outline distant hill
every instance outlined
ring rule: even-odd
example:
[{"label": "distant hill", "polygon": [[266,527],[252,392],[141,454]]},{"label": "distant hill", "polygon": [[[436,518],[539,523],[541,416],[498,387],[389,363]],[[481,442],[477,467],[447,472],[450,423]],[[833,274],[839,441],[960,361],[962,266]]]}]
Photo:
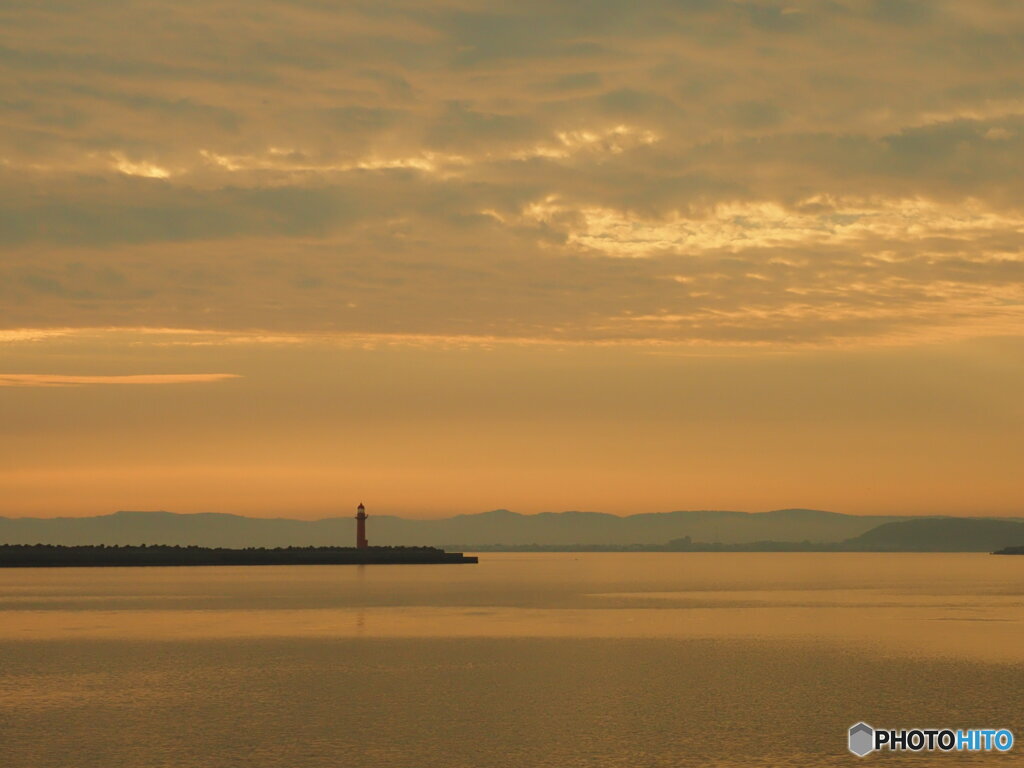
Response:
[{"label": "distant hill", "polygon": [[[906,518],[856,516],[816,510],[788,509],[759,513],[731,511],[681,511],[641,514],[623,517],[603,513],[575,511],[526,515],[504,510],[426,520],[371,514],[368,524],[369,541],[374,545],[443,546],[472,549],[474,545],[660,545],[688,535],[692,540],[736,544],[764,541],[838,542],[858,536],[878,526]],[[235,547],[317,546],[346,545],[354,539],[354,521],[350,516],[308,521],[279,518],[269,519],[217,513],[181,514],[159,511],[123,511],[108,515],[84,518],[0,518],[0,544],[154,544]]]},{"label": "distant hill", "polygon": [[1024,546],[1011,546],[992,552],[992,554],[1001,555],[1024,555]]},{"label": "distant hill", "polygon": [[874,551],[988,552],[1009,546],[1024,545],[1024,522],[1006,519],[962,518],[923,518],[883,524],[843,543],[842,549]]}]

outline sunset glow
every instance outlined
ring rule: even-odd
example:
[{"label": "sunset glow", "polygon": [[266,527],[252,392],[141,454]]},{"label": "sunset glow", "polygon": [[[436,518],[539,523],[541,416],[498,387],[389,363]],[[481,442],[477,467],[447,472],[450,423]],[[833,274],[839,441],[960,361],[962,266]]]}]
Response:
[{"label": "sunset glow", "polygon": [[680,509],[820,508],[850,513],[1021,515],[1024,503],[1024,102],[1019,80],[1024,11],[1006,2],[653,2],[644,14],[623,14],[617,4],[316,4],[253,1],[244,16],[185,4],[13,3],[0,10],[0,113],[0,515],[79,516],[142,508],[308,518],[338,514],[366,498],[376,513],[428,518],[505,507],[522,513],[583,508],[622,514]]}]

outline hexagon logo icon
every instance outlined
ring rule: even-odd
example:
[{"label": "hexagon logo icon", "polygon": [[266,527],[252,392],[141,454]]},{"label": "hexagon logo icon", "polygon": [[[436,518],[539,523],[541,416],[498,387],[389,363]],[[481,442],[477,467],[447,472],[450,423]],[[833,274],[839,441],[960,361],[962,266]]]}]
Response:
[{"label": "hexagon logo icon", "polygon": [[863,722],[859,722],[850,728],[848,734],[848,747],[849,751],[858,756],[863,757],[873,751],[874,733],[874,729],[870,726]]}]

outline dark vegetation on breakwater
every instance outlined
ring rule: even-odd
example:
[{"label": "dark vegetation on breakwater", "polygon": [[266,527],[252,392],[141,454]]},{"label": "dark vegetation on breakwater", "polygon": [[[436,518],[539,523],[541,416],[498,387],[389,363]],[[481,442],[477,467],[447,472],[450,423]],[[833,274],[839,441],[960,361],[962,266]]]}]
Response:
[{"label": "dark vegetation on breakwater", "polygon": [[83,546],[37,545],[0,545],[0,567],[100,567],[123,566],[201,566],[383,564],[439,564],[476,563],[478,558],[431,547],[371,547],[364,549],[341,547],[244,548],[240,549],[158,545],[122,546],[88,545]]}]

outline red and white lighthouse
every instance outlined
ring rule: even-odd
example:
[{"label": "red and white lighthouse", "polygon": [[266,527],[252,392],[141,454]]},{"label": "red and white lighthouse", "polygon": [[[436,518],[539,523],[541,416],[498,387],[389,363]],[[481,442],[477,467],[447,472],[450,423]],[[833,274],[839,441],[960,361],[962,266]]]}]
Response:
[{"label": "red and white lighthouse", "polygon": [[357,523],[356,540],[356,547],[360,549],[368,548],[368,542],[366,536],[366,532],[365,528],[367,515],[364,506],[361,502],[357,508],[357,512],[356,519]]}]

